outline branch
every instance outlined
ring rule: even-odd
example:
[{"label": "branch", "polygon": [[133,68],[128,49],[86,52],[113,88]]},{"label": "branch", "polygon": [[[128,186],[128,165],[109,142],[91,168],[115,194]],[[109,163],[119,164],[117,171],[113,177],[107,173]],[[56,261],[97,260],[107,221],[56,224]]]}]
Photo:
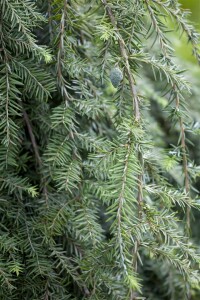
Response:
[{"label": "branch", "polygon": [[106,9],[108,15],[110,19],[112,24],[116,31],[118,35],[118,40],[121,54],[125,61],[126,72],[128,76],[128,79],[131,92],[133,99],[133,103],[135,118],[137,122],[138,120],[139,122],[140,118],[139,101],[136,90],[134,77],[133,76],[131,72],[128,58],[128,54],[126,48],[125,43],[120,33],[113,13],[111,9],[108,5],[107,0],[102,0],[102,2],[104,5]]},{"label": "branch", "polygon": [[123,173],[122,178],[122,183],[121,192],[118,199],[119,201],[117,213],[118,225],[117,223],[118,231],[118,235],[119,245],[121,260],[123,264],[124,271],[127,272],[127,268],[126,268],[123,248],[122,243],[121,223],[121,218],[122,214],[123,206],[124,199],[125,189],[127,178],[128,167],[129,159],[131,152],[130,138],[129,141],[127,144],[127,153],[125,157]]},{"label": "branch", "polygon": [[48,0],[48,11],[47,9],[48,14],[48,18],[49,30],[50,41],[51,43],[53,38],[52,23],[51,15],[52,9],[52,5],[51,0]]},{"label": "branch", "polygon": [[65,84],[66,83],[63,74],[62,67],[63,69],[63,64],[62,62],[64,54],[64,42],[65,24],[66,12],[67,8],[67,4],[68,0],[64,0],[64,5],[61,17],[60,24],[60,30],[58,47],[57,62],[57,70],[58,84],[60,88],[62,96],[63,96],[65,100],[68,100],[69,98]]},{"label": "branch", "polygon": [[[185,137],[185,130],[183,122],[183,119],[180,114],[179,119],[180,128],[181,132],[181,143],[182,153],[183,165],[183,169],[185,180],[184,179],[185,191],[188,196],[190,192],[189,176],[187,164],[188,164],[187,159],[187,155]],[[159,1],[154,2],[160,5],[170,14],[176,19],[177,23],[181,25],[182,28],[186,33],[193,46],[196,56],[198,56],[196,52],[195,51],[197,51],[196,45],[193,39],[192,40],[192,35],[191,28],[188,28],[188,27],[185,23],[181,15],[181,20],[179,14],[175,14],[174,11],[164,4]],[[168,48],[165,42],[165,39],[156,19],[156,18],[150,4],[149,5],[149,0],[145,0],[146,5],[157,33],[159,37],[159,41],[163,54],[167,59],[168,57],[167,52]],[[173,91],[174,91],[175,95],[176,106],[176,110],[179,111],[180,103],[180,101],[178,93],[178,87],[173,77],[173,82],[171,82]],[[190,212],[191,208],[187,205],[186,218],[186,230],[189,235],[190,229]],[[180,10],[178,10],[178,13],[180,13]]]},{"label": "branch", "polygon": [[10,131],[9,114],[9,107],[10,101],[9,96],[10,84],[9,82],[8,69],[6,65],[6,108],[5,106],[6,114],[6,131],[7,143],[6,160],[6,165],[7,167],[8,159],[8,154],[9,148],[11,141],[10,135]]},{"label": "branch", "polygon": [[[181,132],[181,143],[182,153],[183,165],[183,169],[185,180],[184,179],[185,191],[188,196],[189,196],[190,192],[189,173],[188,170],[188,165],[187,154],[185,138],[185,130],[183,122],[183,119],[180,115],[179,117],[179,121]],[[189,235],[190,229],[190,215],[191,207],[189,206],[187,206],[186,215],[186,231]],[[172,87],[174,88],[176,99],[176,110],[179,111],[180,102],[178,93],[176,87],[177,86]]]},{"label": "branch", "polygon": [[[135,81],[135,80],[131,72],[130,67],[127,50],[126,51],[125,43],[123,39],[120,34],[114,15],[111,9],[108,5],[107,0],[102,0],[102,2],[106,8],[107,12],[112,24],[116,31],[118,35],[119,40],[118,40],[120,48],[121,54],[125,61],[126,70],[128,77],[129,84],[131,91],[131,92],[133,99],[133,104],[135,116],[136,121],[140,121],[141,115],[140,117],[139,101],[136,90]],[[139,186],[138,187],[138,199],[140,215],[141,217],[141,213],[142,193],[142,172],[138,177]],[[141,158],[139,153],[139,161],[143,160],[142,159],[142,155]]]},{"label": "branch", "polygon": [[23,108],[23,114],[24,118],[29,134],[33,148],[35,155],[36,161],[40,169],[42,168],[42,162],[40,157],[38,148],[35,138],[32,128],[31,122],[25,110]]},{"label": "branch", "polygon": [[[141,117],[140,112],[139,104],[139,100],[137,94],[135,83],[135,80],[132,74],[130,67],[128,56],[128,52],[126,48],[125,43],[121,35],[111,8],[108,5],[107,0],[101,0],[104,5],[106,9],[107,13],[114,28],[117,33],[118,37],[118,41],[120,49],[121,55],[123,58],[125,62],[125,66],[131,92],[133,100],[133,107],[135,118],[136,121],[139,122]],[[119,232],[121,218],[119,213],[121,211],[122,207],[123,199],[122,199],[124,187],[126,180],[126,175],[128,160],[129,153],[130,149],[130,144],[129,146],[127,156],[125,161],[125,165],[123,177],[122,191],[119,197],[120,203],[119,201],[118,214],[118,230]],[[139,217],[141,220],[142,216],[142,205],[143,197],[142,192],[142,188],[143,170],[138,176],[138,195],[137,199],[138,201]],[[133,258],[133,262],[135,271],[137,271],[137,255],[139,248],[139,241],[137,241],[136,240],[135,247]],[[138,159],[142,166],[143,164],[143,160],[142,153],[138,151]],[[134,299],[134,291],[131,289],[130,293],[131,299]],[[121,233],[120,231],[120,235],[121,237]]]},{"label": "branch", "polygon": [[[37,163],[41,172],[42,168],[42,161],[39,153],[38,146],[36,142],[36,140],[32,129],[32,125],[27,113],[26,112],[22,106],[22,108],[23,116],[26,124],[31,141],[33,148],[36,160],[36,164]],[[41,182],[43,185],[44,183],[43,192],[44,193],[47,206],[48,206],[48,199],[47,184],[43,176],[42,175]]]},{"label": "branch", "polygon": [[165,37],[162,30],[161,29],[159,25],[158,21],[154,12],[154,11],[149,3],[149,0],[145,0],[145,5],[146,3],[147,9],[148,11],[157,36],[156,35],[156,40],[157,38],[158,37],[160,45],[165,57],[168,58],[168,53],[169,47],[166,42]]},{"label": "branch", "polygon": [[184,18],[185,11],[179,8],[179,3],[177,7],[177,2],[176,5],[176,10],[172,9],[168,4],[167,2],[162,2],[158,0],[156,0],[155,2],[154,0],[154,5],[156,4],[166,11],[169,16],[172,16],[177,23],[178,25],[186,35],[188,39],[188,42],[191,43],[193,50],[193,54],[194,56],[197,60],[200,65],[200,55],[199,51],[200,51],[198,44],[199,46],[199,34],[190,23],[188,23],[187,19]]}]

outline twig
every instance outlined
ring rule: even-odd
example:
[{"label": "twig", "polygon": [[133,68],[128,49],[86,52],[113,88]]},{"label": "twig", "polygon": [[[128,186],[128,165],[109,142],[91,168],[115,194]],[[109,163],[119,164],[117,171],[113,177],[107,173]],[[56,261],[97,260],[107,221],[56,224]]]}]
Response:
[{"label": "twig", "polygon": [[[188,164],[187,159],[187,155],[185,137],[185,130],[183,122],[183,118],[179,115],[179,121],[181,133],[181,145],[182,151],[183,169],[185,180],[184,179],[185,192],[189,197],[190,191],[189,176],[187,164]],[[146,5],[153,23],[157,33],[159,37],[159,42],[164,55],[169,62],[168,50],[169,50],[166,46],[165,40],[163,36],[163,33],[158,25],[156,18],[150,4],[149,5],[149,0],[145,0]],[[183,29],[186,33],[194,48],[194,51],[196,51],[196,46],[192,38],[192,34],[183,21],[181,16],[181,19],[178,18],[178,14],[174,14],[173,10],[172,10],[168,7],[165,6],[165,4],[160,2],[161,1],[156,1],[156,5],[157,4],[161,6],[173,16],[182,27]],[[190,212],[191,208],[187,205],[186,218],[186,231],[189,236],[190,228]],[[176,108],[179,112],[180,102],[177,90],[177,86],[175,83],[172,86],[175,94]]]},{"label": "twig", "polygon": [[49,295],[48,284],[49,284],[48,279],[45,286],[45,291],[44,300],[48,300],[49,299]]},{"label": "twig", "polygon": [[123,239],[121,231],[121,219],[123,207],[124,198],[126,181],[127,181],[127,175],[129,159],[131,153],[131,149],[130,140],[129,143],[127,145],[127,152],[125,157],[123,173],[122,178],[122,183],[121,192],[118,199],[119,202],[117,212],[117,220],[119,245],[121,261],[123,262],[123,267],[125,272],[127,273],[127,269],[125,263],[123,246],[122,245]]},{"label": "twig", "polygon": [[128,76],[128,79],[131,92],[133,99],[133,103],[135,118],[137,122],[138,120],[139,122],[140,118],[139,102],[138,98],[135,83],[135,81],[131,72],[128,58],[128,54],[126,48],[125,43],[120,33],[116,23],[115,18],[111,9],[108,5],[107,0],[102,0],[102,2],[106,8],[107,12],[112,24],[116,31],[118,35],[118,40],[121,54],[125,61],[126,72]]},{"label": "twig", "polygon": [[[184,180],[185,191],[188,196],[190,195],[190,185],[189,181],[188,164],[187,155],[185,137],[185,130],[183,120],[181,116],[179,116],[179,121],[181,132],[181,140],[182,156],[183,164]],[[189,236],[190,230],[190,213],[191,209],[188,205],[187,207],[186,214],[186,231]],[[174,84],[173,88],[175,92],[176,100],[176,109],[179,110],[180,102],[176,87]]]},{"label": "twig", "polygon": [[41,169],[42,165],[42,162],[40,157],[38,148],[35,137],[33,133],[31,122],[25,110],[23,108],[23,114],[24,118],[29,134],[33,148],[35,155],[36,161],[40,169]]},{"label": "twig", "polygon": [[[23,115],[28,131],[33,148],[36,160],[36,162],[41,172],[42,168],[42,161],[39,152],[37,143],[32,129],[32,125],[28,115],[23,107],[22,106]],[[43,186],[43,193],[44,193],[47,206],[48,206],[48,193],[46,185],[48,185],[47,184],[43,176],[42,175],[41,182]]]},{"label": "twig", "polygon": [[57,70],[58,84],[60,88],[62,96],[63,96],[66,101],[69,100],[69,96],[67,92],[67,90],[65,84],[66,83],[64,77],[62,73],[63,72],[62,70],[63,66],[62,61],[64,54],[64,43],[65,25],[65,21],[67,9],[67,6],[68,0],[64,0],[64,5],[61,17],[60,24],[60,30],[58,47],[57,62]]},{"label": "twig", "polygon": [[[126,48],[125,43],[123,39],[117,26],[117,24],[113,13],[111,8],[108,5],[107,0],[101,0],[104,5],[107,11],[107,13],[116,32],[117,32],[118,40],[119,45],[121,54],[125,62],[126,73],[127,73],[130,88],[133,100],[133,108],[135,119],[138,123],[140,121],[141,115],[140,117],[139,100],[137,94],[135,83],[135,80],[132,74],[130,67],[128,56],[128,52]],[[142,189],[143,169],[140,174],[138,176],[138,194],[137,198],[138,202],[139,216],[140,220],[142,217],[142,202],[143,200]],[[137,271],[137,255],[139,247],[139,241],[136,241],[135,246],[133,261],[135,271]],[[143,159],[142,154],[139,150],[138,153],[138,159],[141,164],[142,167],[143,165]],[[130,295],[130,299],[134,299],[135,295],[134,291],[131,288]],[[119,206],[118,213],[121,208],[121,202],[120,200]],[[126,163],[125,165],[124,174],[126,170]],[[123,180],[123,184],[125,184],[125,180]],[[122,188],[124,188],[123,185]]]},{"label": "twig", "polygon": [[[182,117],[181,119],[180,117],[181,136],[181,143],[182,151],[183,165],[183,169],[185,177],[185,190],[189,197],[190,189],[189,178],[188,169],[187,154],[186,150],[185,135],[185,130]],[[186,217],[187,227],[187,231],[189,234],[190,228],[190,211],[191,209],[188,205],[187,208]]]},{"label": "twig", "polygon": [[51,43],[53,38],[52,27],[51,12],[52,7],[51,0],[48,0],[48,17],[49,31],[50,41]]}]

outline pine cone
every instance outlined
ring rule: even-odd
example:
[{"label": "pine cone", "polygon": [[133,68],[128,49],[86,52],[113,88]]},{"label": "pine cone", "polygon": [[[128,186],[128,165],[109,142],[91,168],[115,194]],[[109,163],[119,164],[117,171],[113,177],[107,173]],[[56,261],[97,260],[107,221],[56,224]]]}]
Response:
[{"label": "pine cone", "polygon": [[121,70],[118,68],[113,68],[110,73],[110,78],[112,85],[116,88],[117,88],[123,78],[123,74]]}]

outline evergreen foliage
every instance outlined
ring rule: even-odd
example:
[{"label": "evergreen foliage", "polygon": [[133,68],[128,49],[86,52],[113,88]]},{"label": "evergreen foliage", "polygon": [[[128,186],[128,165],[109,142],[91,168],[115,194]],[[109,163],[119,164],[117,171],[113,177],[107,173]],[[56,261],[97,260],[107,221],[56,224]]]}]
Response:
[{"label": "evergreen foliage", "polygon": [[27,299],[35,300],[96,299],[168,299],[199,299],[200,293],[198,237],[191,216],[199,214],[198,187],[195,182],[199,175],[199,160],[190,144],[197,142],[193,134],[199,135],[197,108],[190,100],[200,91],[193,86],[195,75],[185,73],[174,55],[173,46],[170,40],[169,19],[173,21],[175,31],[186,36],[192,46],[194,55],[199,61],[198,35],[187,19],[187,12],[183,10],[177,0],[134,0],[130,1],[88,0],[71,1],[63,0],[0,0],[0,109],[1,113],[0,128],[0,218],[0,255],[0,300]]}]

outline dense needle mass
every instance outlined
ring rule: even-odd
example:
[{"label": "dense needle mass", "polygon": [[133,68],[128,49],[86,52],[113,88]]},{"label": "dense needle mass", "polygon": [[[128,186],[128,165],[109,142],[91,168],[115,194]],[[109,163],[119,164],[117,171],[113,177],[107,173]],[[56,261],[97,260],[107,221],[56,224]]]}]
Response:
[{"label": "dense needle mass", "polygon": [[178,33],[174,33],[173,39],[183,32],[192,45],[194,56],[199,60],[198,35],[187,19],[186,13],[176,0],[158,1],[126,0],[122,1],[94,0],[67,1],[59,0],[0,0],[0,219],[0,300],[28,300],[79,300],[83,299],[98,300],[133,300],[141,297],[152,300],[200,299],[199,265],[200,259],[195,242],[199,241],[196,228],[191,217],[193,213],[198,223],[199,215],[198,193],[195,179],[199,177],[198,123],[200,109],[199,100],[199,82],[195,83],[194,64],[186,74],[173,55],[173,46],[166,21],[173,20]]}]

